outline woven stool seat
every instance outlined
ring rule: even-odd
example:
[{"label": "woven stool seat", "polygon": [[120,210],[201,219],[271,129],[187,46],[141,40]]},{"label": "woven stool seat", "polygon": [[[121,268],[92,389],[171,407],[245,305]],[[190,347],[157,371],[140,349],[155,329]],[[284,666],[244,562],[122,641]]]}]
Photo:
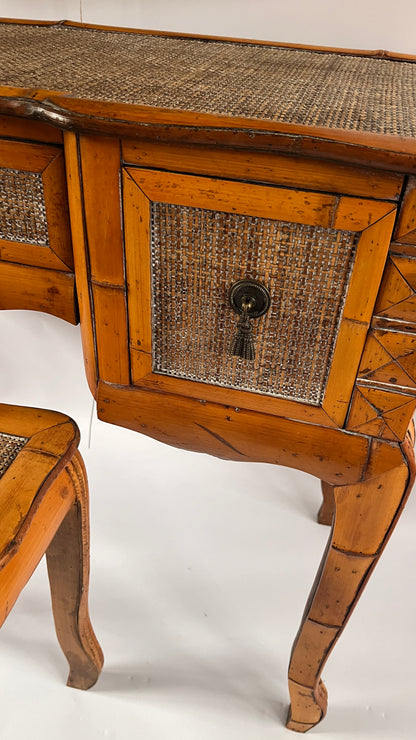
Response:
[{"label": "woven stool seat", "polygon": [[22,589],[32,574],[42,556],[46,552],[55,623],[58,639],[70,665],[68,685],[85,689],[93,685],[99,676],[103,660],[101,651],[89,621],[87,600],[89,567],[88,516],[88,504],[86,480],[82,459],[77,450],[79,432],[74,422],[65,415],[49,411],[0,404],[0,625],[4,622]]}]

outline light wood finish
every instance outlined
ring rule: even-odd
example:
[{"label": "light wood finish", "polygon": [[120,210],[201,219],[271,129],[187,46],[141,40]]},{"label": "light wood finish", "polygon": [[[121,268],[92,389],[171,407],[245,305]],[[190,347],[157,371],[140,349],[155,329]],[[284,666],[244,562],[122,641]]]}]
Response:
[{"label": "light wood finish", "polygon": [[215,180],[172,173],[166,174],[158,171],[127,168],[128,173],[147,197],[151,201],[201,208],[212,209],[218,211],[239,213],[291,222],[330,227],[337,204],[335,196],[296,190],[289,193],[285,190],[231,181]]},{"label": "light wood finish", "polygon": [[416,178],[414,177],[409,178],[409,179],[406,191],[404,195],[402,207],[395,231],[394,237],[396,241],[414,245],[416,245]]},{"label": "light wood finish", "polygon": [[86,233],[83,215],[80,205],[82,201],[82,187],[78,153],[78,144],[75,134],[65,132],[64,139],[66,170],[68,186],[69,212],[70,210],[74,262],[77,281],[76,285],[80,319],[85,371],[90,390],[95,398],[98,374],[96,356],[96,350],[94,333],[92,304],[88,279],[87,248]]},{"label": "light wood finish", "polygon": [[128,384],[130,379],[129,366],[127,318],[127,308],[124,288],[109,287],[93,284],[92,289],[96,327],[96,336],[99,372],[100,378],[109,382],[121,384]]},{"label": "light wood finish", "polygon": [[0,137],[12,138],[25,140],[36,141],[47,143],[61,144],[63,138],[62,131],[56,127],[36,121],[16,118],[5,115],[0,115]]},{"label": "light wood finish", "polygon": [[404,461],[398,468],[375,478],[350,486],[336,486],[332,488],[335,504],[335,515],[328,545],[307,605],[292,651],[289,669],[289,687],[292,702],[286,727],[301,732],[305,732],[320,721],[326,713],[327,701],[327,692],[320,678],[323,666],[357,603],[358,599],[390,536],[413,485],[415,469],[413,448],[406,442],[403,448]]},{"label": "light wood finish", "polygon": [[224,459],[274,463],[300,469],[322,478],[335,484],[341,481],[356,482],[366,475],[367,465],[371,461],[370,476],[376,475],[397,466],[402,458],[398,444],[383,442],[372,454],[372,443],[370,439],[359,434],[346,434],[341,430],[312,425],[261,413],[164,393],[130,387],[122,387],[100,382],[97,400],[97,411],[100,419],[132,429],[174,446],[208,453]]},{"label": "light wood finish", "polygon": [[[284,150],[288,144],[295,148],[295,138],[305,137],[301,149],[305,155],[312,155],[320,151],[327,156],[339,161],[344,159],[373,167],[382,165],[394,171],[416,171],[413,159],[416,148],[413,138],[401,137],[400,148],[394,135],[375,134],[314,126],[313,133],[316,139],[310,138],[312,127],[305,125],[285,124],[272,121],[223,116],[108,102],[86,101],[47,90],[38,90],[36,96],[38,106],[31,100],[29,113],[52,123],[58,114],[63,128],[76,128],[84,133],[103,133],[107,135],[119,133],[125,136],[132,136],[133,125],[139,123],[143,126],[161,126],[167,129],[173,126],[195,129],[195,138],[192,131],[188,132],[188,138],[198,144],[199,138],[197,129],[202,127],[227,130],[256,131],[260,140],[263,133],[271,134],[277,150]],[[22,90],[0,87],[0,113],[28,115],[29,106],[24,99],[16,103],[11,98]],[[219,142],[226,141],[228,137],[220,134],[217,138]],[[251,144],[257,144],[256,138],[250,133]],[[288,136],[293,138],[291,142],[287,141]]]},{"label": "light wood finish", "polygon": [[[391,203],[350,198],[315,195],[306,192],[196,177],[129,167],[124,172],[126,258],[131,351],[132,382],[142,387],[163,389],[171,392],[181,389],[184,394],[199,398],[302,419],[308,418],[326,425],[343,425],[345,419],[381,278],[394,222],[395,210]],[[314,408],[309,405],[226,389],[162,376],[151,372],[151,332],[152,319],[150,271],[149,203],[155,201],[212,209],[214,198],[216,210],[298,222],[314,225],[361,231],[360,237],[322,407]],[[350,362],[345,363],[346,354]]]},{"label": "light wood finish", "polygon": [[335,514],[335,508],[334,487],[330,484],[323,481],[321,483],[323,499],[320,509],[319,508],[317,519],[318,523],[325,525],[331,525],[333,518]]},{"label": "light wood finish", "polygon": [[61,148],[33,143],[26,143],[0,139],[0,168],[6,168],[28,173],[35,173],[41,176],[47,225],[48,245],[37,245],[30,243],[21,243],[16,240],[0,239],[0,260],[62,270],[73,270],[73,262],[68,210],[64,160]]},{"label": "light wood finish", "polygon": [[349,412],[346,428],[352,431],[385,439],[398,440],[403,440],[416,406],[416,398],[404,393],[393,393],[386,389],[374,388],[369,385],[357,384]]},{"label": "light wood finish", "polygon": [[63,319],[72,324],[78,324],[78,316],[76,303],[74,275],[70,273],[4,262],[0,262],[0,309],[25,309],[41,311],[48,313]]},{"label": "light wood finish", "polygon": [[122,231],[120,211],[120,146],[118,140],[102,137],[80,137],[81,170],[82,178],[86,228],[89,250],[91,277],[95,282],[115,286],[124,286],[123,251]]},{"label": "light wood finish", "polygon": [[380,171],[368,168],[362,169],[348,165],[340,165],[333,162],[309,158],[295,158],[275,152],[246,151],[235,148],[228,149],[211,146],[191,145],[131,139],[122,142],[122,150],[123,160],[128,164],[136,164],[147,169],[152,168],[175,172],[204,175],[219,176],[223,178],[241,179],[291,187],[297,187],[302,182],[307,189],[383,199],[398,200],[403,182],[403,176],[393,173],[385,173],[381,176]]},{"label": "light wood finish", "polygon": [[[322,481],[323,501],[317,520],[333,528],[293,649],[288,678],[292,705],[287,726],[302,733],[318,723],[326,711],[327,692],[320,679],[322,667],[346,623],[402,509],[414,477],[414,429],[408,426],[416,405],[416,138],[354,130],[343,121],[339,128],[295,124],[205,111],[90,100],[63,89],[51,90],[35,88],[0,87],[0,165],[42,174],[51,233],[57,234],[66,217],[65,166],[85,364],[90,389],[97,398],[98,418],[144,433],[168,444],[228,459],[282,464],[311,473]],[[357,250],[345,294],[319,405],[259,393],[181,378],[154,372],[152,271],[150,214],[152,201],[279,220],[356,233]],[[89,623],[86,601],[88,576],[87,526],[84,468],[72,448],[52,482],[50,469],[68,439],[68,421],[56,424],[53,436],[43,430],[55,424],[50,412],[40,412],[36,421],[27,410],[19,412],[20,433],[32,437],[16,464],[20,482],[17,492],[7,473],[5,479],[15,494],[16,508],[0,500],[0,544],[13,535],[14,547],[4,556],[21,565],[23,576],[16,586],[17,592],[36,564],[40,549],[48,546],[31,505],[31,485],[46,477],[51,483],[36,512],[57,534],[47,550],[58,636],[71,665],[69,683],[87,686],[97,677],[102,659]],[[67,239],[65,248],[57,244],[45,252],[29,245],[1,243],[0,250],[0,307],[45,310],[75,322],[72,264]],[[379,51],[338,50],[283,44],[289,47],[415,64],[416,57]],[[3,429],[14,430],[14,416],[3,409]],[[38,458],[36,444],[48,445],[48,455]],[[296,309],[291,319],[296,326],[306,321]],[[79,533],[74,550],[67,545]],[[391,122],[377,130],[393,130]],[[30,462],[33,477],[24,474]],[[26,514],[21,528],[19,512]]]},{"label": "light wood finish", "polygon": [[88,604],[89,564],[89,511],[86,474],[81,456],[77,452],[65,472],[68,482],[68,487],[72,487],[76,494],[75,500],[51,542],[46,552],[48,572],[51,590],[53,613],[58,640],[69,664],[70,670],[66,685],[87,690],[97,682],[103,663],[103,655],[94,633],[89,617]]},{"label": "light wood finish", "polygon": [[62,414],[32,409],[0,405],[0,430],[4,433],[30,438],[0,479],[0,625],[4,622],[19,595],[46,551],[47,556],[53,608],[57,635],[70,667],[68,685],[86,690],[95,683],[102,667],[103,657],[90,622],[88,611],[89,546],[87,481],[81,457],[77,451],[79,433],[73,422]]}]

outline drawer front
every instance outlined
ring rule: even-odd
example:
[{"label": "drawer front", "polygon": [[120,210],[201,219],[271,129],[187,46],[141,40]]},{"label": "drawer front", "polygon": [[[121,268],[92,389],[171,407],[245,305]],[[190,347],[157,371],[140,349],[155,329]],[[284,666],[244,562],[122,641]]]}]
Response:
[{"label": "drawer front", "polygon": [[[153,371],[164,375],[318,405],[322,402],[357,247],[357,235],[353,232],[253,216],[163,203],[152,203],[150,211],[153,313]],[[266,287],[271,296],[270,310],[264,316],[251,321],[255,356],[252,362],[230,354],[230,346],[237,333],[238,316],[228,301],[231,286],[241,279],[254,279]]]},{"label": "drawer front", "polygon": [[59,270],[73,270],[73,263],[66,189],[64,160],[62,148],[49,145],[0,140],[0,260]]},{"label": "drawer front", "polygon": [[[294,418],[307,418],[339,425],[344,421],[383,270],[394,220],[394,205],[385,202],[161,172],[129,167],[124,171],[126,260],[128,287],[129,336],[132,380],[136,385],[277,414],[291,413]],[[271,294],[270,310],[251,324],[256,355],[254,361],[233,356],[230,349],[239,318],[229,303],[231,285],[245,278],[261,282]]]}]

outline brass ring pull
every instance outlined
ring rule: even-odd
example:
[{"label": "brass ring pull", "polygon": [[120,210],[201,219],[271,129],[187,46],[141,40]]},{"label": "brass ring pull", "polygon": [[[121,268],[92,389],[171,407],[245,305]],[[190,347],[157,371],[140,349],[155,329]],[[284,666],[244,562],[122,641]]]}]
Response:
[{"label": "brass ring pull", "polygon": [[259,317],[265,314],[269,310],[271,300],[269,291],[263,284],[255,280],[244,279],[234,283],[231,287],[229,296],[230,304],[234,311],[240,315],[241,317],[237,325],[237,331],[231,342],[230,349],[230,354],[252,362],[255,358],[255,351],[251,320]]}]

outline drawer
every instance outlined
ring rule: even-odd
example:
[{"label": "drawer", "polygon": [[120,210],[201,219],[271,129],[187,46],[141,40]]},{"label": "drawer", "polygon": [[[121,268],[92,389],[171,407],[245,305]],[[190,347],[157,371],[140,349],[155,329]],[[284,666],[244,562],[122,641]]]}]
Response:
[{"label": "drawer", "polygon": [[[75,291],[75,282],[68,209],[64,157],[62,147],[49,144],[0,139],[0,309],[28,309],[46,312],[77,324],[78,318]],[[9,134],[23,135],[25,131],[18,120],[10,119],[6,128]],[[43,134],[42,126],[30,126],[31,133],[39,137]],[[4,129],[4,121],[0,121],[0,130]]]},{"label": "drawer", "polygon": [[4,261],[66,271],[73,270],[73,262],[66,189],[65,170],[63,151],[61,147],[36,143],[27,143],[3,139],[0,143],[0,259]]},{"label": "drawer", "polygon": [[[124,169],[124,210],[131,379],[136,387],[163,391],[238,407],[338,426],[344,422],[383,271],[394,222],[395,207],[392,203],[369,199],[130,167]],[[230,304],[230,290],[237,281],[249,279],[260,282],[271,293],[270,309],[262,316],[251,321],[256,359],[246,360],[230,353],[239,317]]]}]

